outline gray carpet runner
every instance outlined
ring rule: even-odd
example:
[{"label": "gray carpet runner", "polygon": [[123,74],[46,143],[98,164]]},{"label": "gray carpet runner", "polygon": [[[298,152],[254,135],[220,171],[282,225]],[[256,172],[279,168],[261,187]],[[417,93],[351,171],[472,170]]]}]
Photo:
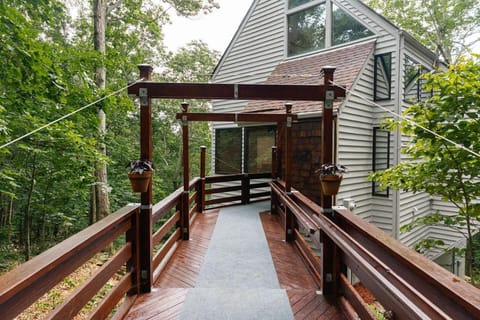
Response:
[{"label": "gray carpet runner", "polygon": [[253,205],[232,207],[221,209],[217,221],[206,256],[196,283],[196,287],[189,290],[182,311],[180,319],[185,320],[196,319],[200,320],[221,319],[237,320],[256,319],[294,320],[286,291],[280,288],[275,269],[260,219],[259,212],[269,210],[269,203],[258,203]]}]

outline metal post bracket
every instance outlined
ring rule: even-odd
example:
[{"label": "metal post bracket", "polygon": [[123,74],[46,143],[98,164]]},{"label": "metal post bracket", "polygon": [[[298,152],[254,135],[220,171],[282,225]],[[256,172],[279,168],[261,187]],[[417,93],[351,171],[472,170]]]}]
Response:
[{"label": "metal post bracket", "polygon": [[148,100],[148,89],[146,88],[139,88],[139,94],[140,102],[140,106],[147,106],[149,105]]}]

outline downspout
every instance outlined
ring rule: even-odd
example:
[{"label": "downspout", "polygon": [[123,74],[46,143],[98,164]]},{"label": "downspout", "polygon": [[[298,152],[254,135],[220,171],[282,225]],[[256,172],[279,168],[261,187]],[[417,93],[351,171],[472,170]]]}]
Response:
[{"label": "downspout", "polygon": [[[403,62],[402,64],[404,53],[404,35],[402,29],[397,32],[398,49],[397,54],[397,63],[398,65],[397,70],[396,89],[396,98],[395,111],[398,115],[402,113],[403,89],[403,83],[402,79],[403,71]],[[398,240],[399,239],[400,227],[401,205],[401,191],[400,190],[396,191],[393,191],[393,204],[392,208],[394,209],[392,220],[393,237]],[[402,143],[401,145],[402,138],[401,133],[398,127],[395,132],[396,137],[394,140],[394,161],[393,165],[399,164],[401,160],[401,151]]]}]

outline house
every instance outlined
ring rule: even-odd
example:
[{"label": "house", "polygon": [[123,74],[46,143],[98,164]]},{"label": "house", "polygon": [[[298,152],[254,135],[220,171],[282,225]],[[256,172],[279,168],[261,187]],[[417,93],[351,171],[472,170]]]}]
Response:
[{"label": "house", "polygon": [[[427,194],[381,190],[367,178],[369,172],[393,166],[407,156],[401,153],[401,147],[408,144],[408,137],[381,129],[381,122],[392,113],[400,114],[410,103],[426,98],[433,93],[423,91],[419,75],[439,65],[436,56],[407,33],[390,22],[359,0],[254,0],[230,44],[216,68],[212,77],[213,83],[319,84],[324,80],[320,70],[326,66],[336,66],[334,83],[347,87],[347,97],[334,105],[336,131],[335,156],[338,162],[348,167],[349,173],[344,178],[335,204],[350,207],[355,213],[411,247],[422,238],[430,237],[443,240],[449,247],[462,247],[466,244],[461,241],[458,233],[442,227],[418,227],[407,233],[400,232],[401,227],[418,217],[435,211],[456,212],[453,206]],[[270,170],[271,147],[276,141],[275,126],[267,124],[259,126],[229,123],[213,125],[213,166],[216,173],[258,172]],[[293,112],[299,116],[294,126],[294,177],[293,186],[314,200],[319,199],[319,184],[314,172],[320,165],[321,103],[301,101],[293,103]],[[267,101],[235,101],[213,101],[213,112],[269,112],[274,113],[285,112],[283,103]],[[446,253],[442,250],[429,250],[426,255],[455,273],[463,274],[463,261],[451,253]]]}]

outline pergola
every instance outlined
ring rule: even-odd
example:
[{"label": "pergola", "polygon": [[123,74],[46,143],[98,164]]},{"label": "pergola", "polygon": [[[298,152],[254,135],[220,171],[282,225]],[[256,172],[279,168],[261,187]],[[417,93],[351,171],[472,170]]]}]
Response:
[{"label": "pergola", "polygon": [[[324,85],[278,85],[256,84],[220,84],[198,83],[164,83],[151,81],[153,68],[149,65],[139,65],[140,75],[140,80],[128,88],[128,94],[140,98],[140,159],[152,161],[153,146],[152,135],[152,99],[178,99],[263,100],[292,101],[323,101],[321,155],[321,163],[333,163],[333,101],[338,98],[345,97],[345,89],[333,84],[335,67],[323,67]],[[280,155],[285,150],[285,165],[283,177],[286,194],[291,193],[292,134],[293,121],[297,119],[297,115],[291,113],[292,103],[286,103],[286,114],[250,113],[188,113],[188,104],[183,101],[181,111],[176,117],[182,122],[183,142],[183,180],[184,188],[180,221],[183,240],[189,240],[189,216],[188,212],[189,192],[189,122],[193,121],[224,122],[272,122],[277,123],[277,139],[276,154]],[[151,220],[152,208],[152,181],[147,191],[141,194],[141,200],[139,228],[147,234],[151,232],[152,224]],[[147,279],[152,274],[150,265],[151,257],[145,255],[142,259],[142,270],[146,273]],[[324,211],[332,210],[332,196],[322,194],[321,205]],[[280,177],[281,159],[278,155],[276,169],[272,169],[273,178]],[[141,242],[140,247],[142,252],[151,252],[151,243]],[[285,128],[285,142],[281,139],[280,128]]]}]

